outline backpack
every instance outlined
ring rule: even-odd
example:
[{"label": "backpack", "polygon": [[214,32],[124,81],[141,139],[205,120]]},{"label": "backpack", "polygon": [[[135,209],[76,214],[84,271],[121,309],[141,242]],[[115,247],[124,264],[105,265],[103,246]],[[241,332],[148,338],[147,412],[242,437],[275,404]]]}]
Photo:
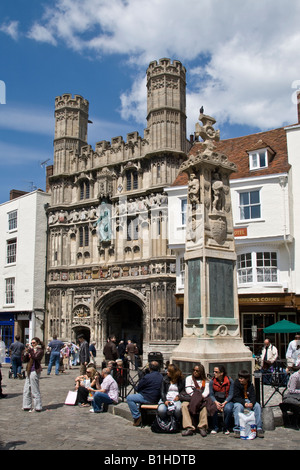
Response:
[{"label": "backpack", "polygon": [[177,421],[173,415],[171,415],[167,416],[164,420],[157,414],[151,426],[151,428],[152,432],[157,433],[174,433],[179,432],[179,425]]}]

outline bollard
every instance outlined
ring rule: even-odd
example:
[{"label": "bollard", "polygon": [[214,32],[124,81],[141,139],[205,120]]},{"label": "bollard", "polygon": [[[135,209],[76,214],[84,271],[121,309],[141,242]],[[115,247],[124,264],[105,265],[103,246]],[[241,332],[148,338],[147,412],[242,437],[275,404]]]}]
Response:
[{"label": "bollard", "polygon": [[275,430],[275,423],[274,416],[272,408],[268,407],[264,407],[266,408],[262,408],[262,415],[263,429],[269,431]]}]

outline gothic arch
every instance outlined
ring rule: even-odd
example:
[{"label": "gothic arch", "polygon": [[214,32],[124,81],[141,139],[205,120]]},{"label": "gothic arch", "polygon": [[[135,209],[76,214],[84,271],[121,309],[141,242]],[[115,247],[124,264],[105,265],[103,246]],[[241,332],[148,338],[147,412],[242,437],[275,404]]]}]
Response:
[{"label": "gothic arch", "polygon": [[121,287],[119,288],[111,289],[101,297],[95,306],[100,314],[102,329],[101,343],[103,348],[108,335],[112,334],[116,335],[117,341],[131,339],[138,344],[140,352],[142,352],[144,342],[147,336],[147,320],[147,312],[146,297],[137,290],[130,288]]},{"label": "gothic arch", "polygon": [[111,289],[104,294],[103,295],[96,304],[94,308],[98,309],[101,313],[105,314],[111,306],[118,302],[126,299],[131,301],[135,303],[142,309],[143,313],[145,313],[146,307],[146,297],[138,291],[134,289],[130,288],[119,287]]}]

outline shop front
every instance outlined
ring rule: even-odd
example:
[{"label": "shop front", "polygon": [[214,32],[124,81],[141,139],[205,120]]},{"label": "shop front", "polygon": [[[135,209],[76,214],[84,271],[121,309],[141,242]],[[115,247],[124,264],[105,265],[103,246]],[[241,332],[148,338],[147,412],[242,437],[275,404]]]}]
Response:
[{"label": "shop front", "polygon": [[[245,345],[248,346],[255,355],[260,355],[263,347],[264,340],[267,336],[263,331],[263,329],[281,320],[285,319],[298,324],[300,323],[300,299],[293,294],[280,293],[278,294],[261,294],[239,295],[239,305],[241,324],[241,330]],[[280,359],[285,359],[287,343],[294,339],[294,334],[270,334],[268,337],[272,343],[277,347]]]},{"label": "shop front", "polygon": [[10,360],[8,350],[11,344],[14,340],[14,313],[0,313],[0,330],[1,340],[5,343],[6,349],[6,357],[5,361],[10,363]]}]

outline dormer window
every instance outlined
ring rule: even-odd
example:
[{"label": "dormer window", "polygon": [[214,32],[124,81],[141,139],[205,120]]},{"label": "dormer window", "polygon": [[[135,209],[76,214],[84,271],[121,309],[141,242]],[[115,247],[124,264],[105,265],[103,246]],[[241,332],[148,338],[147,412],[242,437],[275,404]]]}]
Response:
[{"label": "dormer window", "polygon": [[254,146],[247,151],[249,158],[249,166],[250,170],[257,170],[267,168],[274,157],[275,153],[271,147],[267,143],[260,139]]},{"label": "dormer window", "polygon": [[250,170],[254,170],[268,167],[268,151],[267,149],[263,149],[257,151],[249,152],[249,156]]}]

